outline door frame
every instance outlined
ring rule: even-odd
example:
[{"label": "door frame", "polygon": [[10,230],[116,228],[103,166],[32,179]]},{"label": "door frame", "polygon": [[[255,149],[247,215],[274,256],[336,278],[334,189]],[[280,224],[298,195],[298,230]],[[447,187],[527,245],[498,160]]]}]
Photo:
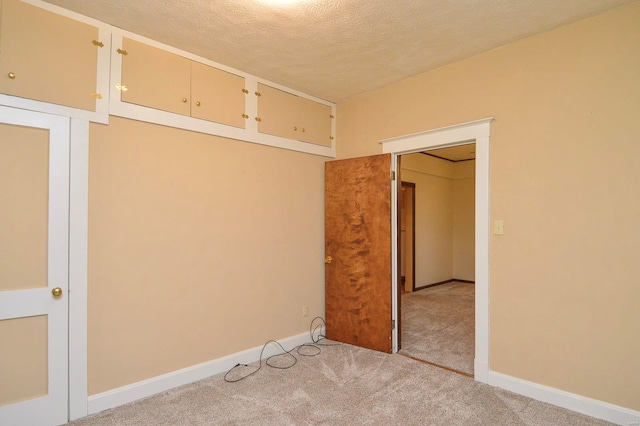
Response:
[{"label": "door frame", "polygon": [[[429,149],[451,147],[475,142],[476,150],[475,231],[475,344],[474,377],[476,381],[488,383],[489,361],[489,239],[490,233],[489,212],[489,160],[490,124],[494,118],[484,119],[418,133],[387,139],[380,141],[383,153],[390,153],[392,157],[392,169],[399,177],[398,158],[401,155],[414,153]],[[399,321],[398,303],[399,299],[397,278],[399,267],[398,262],[397,227],[393,226],[391,238],[392,246],[392,319]],[[398,192],[397,185],[392,185],[392,223],[397,223],[398,215],[397,205],[398,201]],[[394,354],[398,349],[398,327],[393,330],[392,346]]]},{"label": "door frame", "polygon": [[88,195],[89,173],[89,121],[77,118],[71,118],[70,129],[69,220],[69,350],[69,420],[75,420],[88,415],[88,373],[87,352],[88,348],[87,329],[87,293],[88,271]]}]

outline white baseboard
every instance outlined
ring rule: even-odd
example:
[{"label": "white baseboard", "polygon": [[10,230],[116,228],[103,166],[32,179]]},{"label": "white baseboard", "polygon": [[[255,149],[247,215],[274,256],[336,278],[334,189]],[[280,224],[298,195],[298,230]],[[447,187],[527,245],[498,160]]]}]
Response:
[{"label": "white baseboard", "polygon": [[489,371],[488,364],[486,361],[479,360],[478,358],[474,358],[474,379],[479,382],[487,384],[489,379],[488,380],[488,375]]},{"label": "white baseboard", "polygon": [[592,399],[582,396],[499,373],[493,371],[489,371],[488,376],[488,384],[497,387],[507,390],[544,402],[607,421],[626,426],[633,426],[640,425],[640,412],[618,406],[601,401]]},{"label": "white baseboard", "polygon": [[[247,364],[258,361],[263,345],[214,360],[179,370],[98,394],[90,396],[88,400],[88,414],[92,414],[150,396],[180,386],[210,377],[227,371],[237,364]],[[289,350],[297,346],[311,341],[309,331],[298,335],[289,337],[278,341],[285,349]],[[280,348],[273,344],[266,347],[262,358],[282,352]]]}]

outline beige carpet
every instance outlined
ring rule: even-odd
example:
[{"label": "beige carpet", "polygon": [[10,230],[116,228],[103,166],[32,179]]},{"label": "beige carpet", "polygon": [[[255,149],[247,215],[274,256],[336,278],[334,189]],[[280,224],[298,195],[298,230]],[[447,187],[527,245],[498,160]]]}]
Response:
[{"label": "beige carpet", "polygon": [[293,368],[286,370],[264,368],[253,376],[234,384],[225,383],[222,376],[217,376],[73,422],[73,426],[140,425],[425,425],[573,425],[604,425],[608,423],[478,383],[467,377],[415,361],[399,355],[389,355],[348,345],[323,347],[321,355],[314,357],[301,357]]},{"label": "beige carpet", "polygon": [[475,285],[467,283],[453,282],[402,295],[401,313],[402,317],[401,330],[402,335],[400,353],[473,375],[475,350],[475,318],[474,313]]}]

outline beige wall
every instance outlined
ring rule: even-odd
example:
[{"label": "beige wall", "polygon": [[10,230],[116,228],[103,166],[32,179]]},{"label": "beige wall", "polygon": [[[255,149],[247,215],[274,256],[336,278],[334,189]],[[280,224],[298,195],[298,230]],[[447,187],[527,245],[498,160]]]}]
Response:
[{"label": "beige wall", "polygon": [[452,279],[474,280],[475,206],[475,170],[473,161],[455,163],[418,153],[401,156],[401,180],[416,183],[416,227],[415,231],[416,247],[416,288]]},{"label": "beige wall", "polygon": [[491,219],[505,220],[505,235],[490,237],[490,344],[489,361],[491,370],[636,410],[640,409],[640,363],[636,362],[640,348],[638,336],[640,288],[638,284],[640,241],[640,200],[638,196],[640,145],[640,54],[640,2],[503,47],[347,100],[338,105],[338,153],[341,158],[380,153],[379,140],[492,116],[490,156],[490,189]]},{"label": "beige wall", "polygon": [[454,162],[453,168],[452,191],[452,213],[453,217],[452,236],[453,261],[452,270],[452,277],[456,279],[475,281],[475,161]]},{"label": "beige wall", "polygon": [[[95,394],[260,345],[270,339],[278,339],[306,332],[311,318],[324,312],[323,240],[323,158],[305,154],[231,140],[119,118],[111,117],[109,126],[91,124],[90,133],[88,327],[89,393]],[[310,318],[302,318],[302,305],[310,305]]]}]

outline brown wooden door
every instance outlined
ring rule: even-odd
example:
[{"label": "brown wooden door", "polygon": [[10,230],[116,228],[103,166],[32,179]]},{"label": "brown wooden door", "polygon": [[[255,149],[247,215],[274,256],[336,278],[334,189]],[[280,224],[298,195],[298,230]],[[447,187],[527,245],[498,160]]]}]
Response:
[{"label": "brown wooden door", "polygon": [[388,353],[392,352],[391,239],[391,154],[373,156],[327,162],[325,166],[325,254],[326,258],[325,273],[326,286],[325,292],[326,337],[330,339]]}]

